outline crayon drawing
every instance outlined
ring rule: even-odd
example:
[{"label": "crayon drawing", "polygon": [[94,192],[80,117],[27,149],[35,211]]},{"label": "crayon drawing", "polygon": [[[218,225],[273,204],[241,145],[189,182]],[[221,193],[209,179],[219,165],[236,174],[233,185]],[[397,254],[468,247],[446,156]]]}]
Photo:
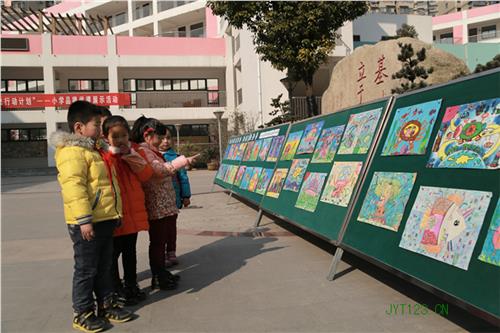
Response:
[{"label": "crayon drawing", "polygon": [[273,174],[274,169],[268,168],[270,169],[263,169],[261,173],[257,187],[255,192],[261,195],[264,195],[266,191]]},{"label": "crayon drawing", "polygon": [[441,106],[441,99],[397,109],[395,116],[393,121],[382,152],[381,156],[400,155],[424,155],[426,150],[431,133]]},{"label": "crayon drawing", "polygon": [[443,118],[440,130],[435,140],[432,153],[427,166],[433,168],[455,168],[478,169],[498,169],[500,156],[500,98],[496,98],[457,106],[448,107]]},{"label": "crayon drawing", "polygon": [[323,185],[327,175],[326,173],[307,172],[304,178],[304,181],[300,191],[296,202],[295,207],[311,212],[314,212],[316,209]]},{"label": "crayon drawing", "polygon": [[334,162],[324,190],[320,200],[324,202],[340,206],[347,207],[349,203],[351,196],[357,181],[358,176],[362,167],[363,162]]},{"label": "crayon drawing", "polygon": [[230,168],[230,169],[227,181],[229,184],[233,184],[236,175],[238,170],[238,166],[236,165],[232,165]]},{"label": "crayon drawing", "polygon": [[493,265],[500,266],[500,199],[499,199],[496,206],[486,237],[481,253],[478,258],[478,259],[482,261]]},{"label": "crayon drawing", "polygon": [[240,185],[240,189],[247,190],[249,185],[250,185],[250,181],[253,174],[253,167],[247,167],[243,175],[243,178]]},{"label": "crayon drawing", "polygon": [[262,169],[261,167],[255,167],[251,176],[248,188],[248,191],[253,192],[256,190],[257,186],[260,176]]},{"label": "crayon drawing", "polygon": [[375,172],[369,187],[358,218],[359,221],[371,224],[394,231],[398,231],[399,226],[416,177],[416,173],[384,172]]},{"label": "crayon drawing", "polygon": [[298,192],[308,165],[310,161],[307,159],[293,159],[290,169],[283,188],[284,190],[288,190]]},{"label": "crayon drawing", "polygon": [[260,161],[265,161],[268,153],[270,149],[272,141],[272,138],[267,138],[262,140],[261,148],[260,149],[257,160]]},{"label": "crayon drawing", "polygon": [[262,140],[258,140],[256,141],[255,141],[253,146],[252,149],[250,157],[248,161],[256,161],[262,144]]},{"label": "crayon drawing", "polygon": [[269,185],[266,195],[270,197],[277,198],[278,198],[282,187],[287,175],[288,169],[284,168],[280,168],[282,169],[276,169]]},{"label": "crayon drawing", "polygon": [[240,187],[241,183],[243,179],[243,176],[245,172],[247,167],[245,166],[240,166],[237,173],[235,177],[234,183],[234,186]]},{"label": "crayon drawing", "polygon": [[240,143],[236,152],[236,155],[234,159],[238,161],[241,161],[243,157],[247,144],[245,141],[244,143]]},{"label": "crayon drawing", "polygon": [[281,160],[292,160],[298,147],[301,138],[303,133],[303,131],[300,131],[289,134],[289,135],[282,154],[281,156]]},{"label": "crayon drawing", "polygon": [[345,125],[328,128],[323,130],[312,158],[311,163],[329,163],[333,161],[336,152],[339,144],[341,140]]},{"label": "crayon drawing", "polygon": [[351,115],[347,125],[337,154],[366,154],[370,147],[380,116],[382,108],[378,108],[373,110]]},{"label": "crayon drawing", "polygon": [[435,259],[462,269],[467,270],[473,250],[477,240],[492,194],[489,192],[422,186],[419,191],[404,230],[400,243],[400,247]]},{"label": "crayon drawing", "polygon": [[244,155],[242,161],[249,161],[250,158],[252,153],[253,146],[255,142],[256,141],[251,141],[247,143]]},{"label": "crayon drawing", "polygon": [[313,153],[316,144],[319,137],[321,133],[321,130],[324,124],[324,121],[318,121],[320,122],[311,123],[307,125],[305,129],[304,134],[297,150],[297,154],[304,154]]}]

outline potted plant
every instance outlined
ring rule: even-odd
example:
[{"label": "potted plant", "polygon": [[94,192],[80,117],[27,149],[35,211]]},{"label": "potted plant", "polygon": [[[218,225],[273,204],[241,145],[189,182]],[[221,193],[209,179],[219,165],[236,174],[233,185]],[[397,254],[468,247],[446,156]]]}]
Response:
[{"label": "potted plant", "polygon": [[[197,153],[195,145],[189,142],[180,145],[179,150],[179,154],[186,156],[191,156]],[[191,170],[193,166],[189,165],[185,167],[187,170]]]},{"label": "potted plant", "polygon": [[207,162],[207,169],[210,170],[217,170],[219,167],[219,163],[218,154],[219,156],[218,148],[214,146],[207,148],[203,153],[203,157]]}]

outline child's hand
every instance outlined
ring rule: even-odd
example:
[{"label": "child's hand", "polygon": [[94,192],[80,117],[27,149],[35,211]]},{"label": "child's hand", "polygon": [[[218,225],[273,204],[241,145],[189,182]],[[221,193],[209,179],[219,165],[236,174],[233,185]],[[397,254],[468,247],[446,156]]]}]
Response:
[{"label": "child's hand", "polygon": [[90,241],[94,238],[95,234],[94,234],[92,222],[87,224],[81,225],[80,228],[83,239]]},{"label": "child's hand", "polygon": [[187,158],[189,165],[193,165],[193,163],[194,163],[196,159],[200,157],[200,154],[199,153],[193,156],[189,157],[187,157]]},{"label": "child's hand", "polygon": [[191,203],[189,198],[184,198],[183,201],[183,205],[184,207],[188,207],[190,204]]},{"label": "child's hand", "polygon": [[142,156],[133,149],[129,150],[129,154],[124,155],[123,154],[121,158],[127,163],[134,172],[140,172],[147,165],[147,161],[142,158]]}]

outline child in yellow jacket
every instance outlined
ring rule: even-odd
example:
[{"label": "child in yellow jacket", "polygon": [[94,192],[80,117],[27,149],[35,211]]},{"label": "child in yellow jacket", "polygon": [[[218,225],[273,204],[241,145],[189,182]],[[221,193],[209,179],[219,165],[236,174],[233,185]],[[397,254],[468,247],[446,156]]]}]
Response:
[{"label": "child in yellow jacket", "polygon": [[[132,320],[132,314],[121,307],[113,298],[113,289],[111,272],[113,248],[113,231],[120,222],[122,211],[118,184],[104,162],[96,146],[100,133],[100,113],[94,104],[83,101],[76,101],[69,107],[67,119],[71,133],[57,132],[51,136],[51,144],[56,147],[55,158],[63,200],[65,218],[73,245],[75,262],[73,280],[72,295],[74,312],[73,327],[84,331],[99,332],[107,328],[108,321],[123,322]],[[98,316],[95,314],[94,293],[96,298],[98,307]]]}]

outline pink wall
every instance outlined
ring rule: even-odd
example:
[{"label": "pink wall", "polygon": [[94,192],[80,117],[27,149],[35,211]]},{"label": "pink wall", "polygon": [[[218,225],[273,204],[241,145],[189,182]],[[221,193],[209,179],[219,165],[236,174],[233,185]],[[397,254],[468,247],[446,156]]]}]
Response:
[{"label": "pink wall", "polygon": [[217,17],[215,16],[210,8],[206,7],[205,10],[206,33],[206,38],[213,38],[217,37]]},{"label": "pink wall", "polygon": [[457,12],[455,13],[454,13],[443,15],[432,17],[432,23],[433,25],[445,23],[454,21],[461,20],[462,18],[462,12]]},{"label": "pink wall", "polygon": [[11,51],[2,51],[2,53],[9,54],[42,54],[42,36],[40,35],[9,35],[3,34],[2,33],[1,38],[28,38],[29,40],[29,48],[30,50],[25,52]]},{"label": "pink wall", "polygon": [[71,55],[106,55],[108,51],[107,50],[107,36],[72,36],[52,35],[52,50],[54,55],[60,54]]},{"label": "pink wall", "polygon": [[463,35],[463,25],[458,25],[453,27],[453,43],[456,44],[464,44]]},{"label": "pink wall", "polygon": [[500,13],[500,4],[495,4],[493,5],[475,8],[467,11],[467,17],[469,18],[487,15],[496,13]]},{"label": "pink wall", "polygon": [[221,38],[185,38],[163,37],[139,37],[117,36],[117,55],[161,55],[184,56],[194,55],[213,56],[225,56],[225,41]]}]

